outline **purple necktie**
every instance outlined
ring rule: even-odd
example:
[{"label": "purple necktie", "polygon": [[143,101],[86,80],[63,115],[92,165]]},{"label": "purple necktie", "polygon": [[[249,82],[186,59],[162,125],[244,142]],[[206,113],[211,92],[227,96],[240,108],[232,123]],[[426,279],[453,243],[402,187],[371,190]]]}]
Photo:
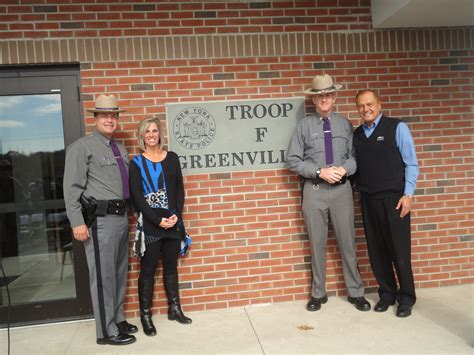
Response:
[{"label": "purple necktie", "polygon": [[124,199],[128,199],[130,197],[129,186],[128,174],[126,165],[123,159],[119,149],[115,141],[111,139],[110,144],[111,148],[113,152],[119,168],[122,182],[122,187]]},{"label": "purple necktie", "polygon": [[330,166],[331,165],[333,164],[333,152],[332,137],[330,123],[328,117],[323,117],[323,124],[324,138],[325,144],[326,160],[326,164]]}]

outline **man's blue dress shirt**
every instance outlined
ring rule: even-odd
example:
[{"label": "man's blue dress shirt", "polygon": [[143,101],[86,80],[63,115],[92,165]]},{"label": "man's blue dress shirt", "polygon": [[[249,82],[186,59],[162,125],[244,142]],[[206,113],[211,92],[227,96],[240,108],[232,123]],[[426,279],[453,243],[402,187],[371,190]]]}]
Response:
[{"label": "man's blue dress shirt", "polygon": [[[413,139],[408,127],[404,122],[402,122],[397,126],[396,135],[396,143],[403,160],[405,167],[405,185],[404,194],[409,195],[413,195],[415,190],[416,183],[419,171],[414,143]],[[381,118],[382,114],[380,114],[373,123],[371,127],[368,127],[364,122],[363,127],[366,137],[369,137],[373,133]]]}]

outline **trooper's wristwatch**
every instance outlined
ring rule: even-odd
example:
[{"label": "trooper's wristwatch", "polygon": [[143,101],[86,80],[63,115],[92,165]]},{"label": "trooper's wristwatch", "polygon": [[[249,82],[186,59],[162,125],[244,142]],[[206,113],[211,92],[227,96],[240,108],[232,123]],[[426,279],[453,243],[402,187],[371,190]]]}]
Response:
[{"label": "trooper's wristwatch", "polygon": [[321,168],[317,168],[316,172],[316,176],[318,179],[321,173]]}]

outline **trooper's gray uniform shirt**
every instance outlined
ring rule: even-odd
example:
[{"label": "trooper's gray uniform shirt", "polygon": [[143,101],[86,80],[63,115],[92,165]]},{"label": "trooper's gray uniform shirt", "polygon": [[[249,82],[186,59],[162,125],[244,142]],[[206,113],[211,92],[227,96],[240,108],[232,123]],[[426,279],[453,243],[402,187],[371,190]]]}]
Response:
[{"label": "trooper's gray uniform shirt", "polygon": [[[89,237],[84,243],[89,272],[91,295],[96,326],[97,339],[111,336],[118,335],[117,323],[125,320],[123,305],[125,296],[128,264],[128,244],[129,238],[127,213],[123,215],[106,215],[102,217],[97,217],[97,221],[89,229]],[[80,199],[82,194],[87,197],[93,197],[98,200],[123,200],[122,182],[117,162],[110,146],[110,140],[95,130],[92,134],[76,141],[67,148],[64,181],[64,194],[67,214],[72,228],[84,224],[84,220],[81,211]],[[129,159],[127,151],[121,144],[117,143],[123,159],[128,167]]]},{"label": "trooper's gray uniform shirt", "polygon": [[[81,211],[81,205],[79,201],[82,194],[86,197],[93,197],[99,200],[123,199],[122,184],[120,173],[116,160],[110,146],[110,140],[102,135],[95,129],[91,135],[82,138],[76,141],[67,148],[67,153],[64,180],[64,194],[68,217],[73,228],[85,223]],[[127,166],[129,165],[129,157],[127,152],[123,145],[117,142],[123,158]]]},{"label": "trooper's gray uniform shirt", "polygon": [[[324,182],[316,184],[310,179],[316,179],[316,172],[318,168],[329,167],[326,163],[323,123],[321,115],[317,113],[300,120],[295,129],[288,148],[287,159],[288,169],[304,178],[302,210],[311,246],[312,260],[311,264],[313,277],[311,295],[316,298],[323,298],[326,294],[326,257],[328,226],[329,215],[331,220],[342,257],[344,278],[349,297],[360,297],[364,295],[364,287],[358,270],[355,247],[354,210],[352,190],[349,181],[344,184],[331,185]],[[353,153],[353,127],[347,119],[332,112],[329,116],[332,135],[334,166],[343,166],[350,176],[356,172],[356,164]]]}]

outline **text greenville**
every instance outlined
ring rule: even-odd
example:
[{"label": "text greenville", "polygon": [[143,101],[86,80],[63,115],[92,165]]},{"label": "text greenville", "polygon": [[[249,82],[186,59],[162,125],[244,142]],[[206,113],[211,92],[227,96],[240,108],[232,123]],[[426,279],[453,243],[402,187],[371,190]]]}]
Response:
[{"label": "text greenville", "polygon": [[285,162],[285,150],[284,149],[277,151],[267,150],[243,152],[212,153],[200,155],[193,155],[179,156],[182,169],[211,168],[218,167],[222,167],[254,165],[261,165],[280,164]]}]

